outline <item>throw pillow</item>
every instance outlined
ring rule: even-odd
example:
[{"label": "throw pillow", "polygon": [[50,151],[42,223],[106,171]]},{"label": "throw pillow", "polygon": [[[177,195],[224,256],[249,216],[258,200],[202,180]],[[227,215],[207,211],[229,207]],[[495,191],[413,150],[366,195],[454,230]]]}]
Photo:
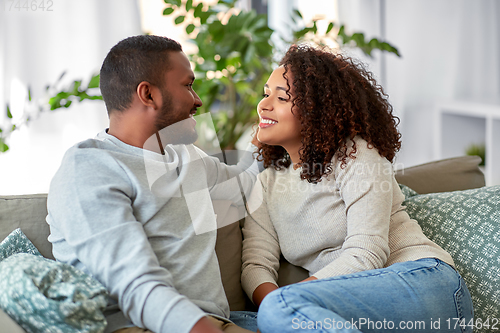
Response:
[{"label": "throw pillow", "polygon": [[35,255],[42,256],[38,250],[31,242],[22,231],[18,228],[11,232],[0,244],[0,262],[10,256],[19,253],[27,253]]},{"label": "throw pillow", "polygon": [[85,332],[94,333],[103,332],[107,322],[102,312],[107,304],[107,291],[101,284],[88,275],[69,265],[39,256],[23,253],[19,253],[11,256],[0,262],[0,307],[13,319],[29,333],[43,332],[58,333]]},{"label": "throw pillow", "polygon": [[460,191],[424,194],[420,195],[403,185],[400,185],[406,198],[403,204],[407,206],[407,211],[410,216],[419,222],[425,235],[451,254],[458,270],[466,282],[473,301],[476,321],[480,318],[483,322],[487,319],[500,318],[500,185]]}]

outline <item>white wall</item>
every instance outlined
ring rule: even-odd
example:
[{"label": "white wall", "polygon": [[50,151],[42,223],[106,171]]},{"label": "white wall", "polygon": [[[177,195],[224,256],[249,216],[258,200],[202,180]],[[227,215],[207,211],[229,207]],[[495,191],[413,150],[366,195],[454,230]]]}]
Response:
[{"label": "white wall", "polygon": [[[499,104],[500,87],[500,2],[495,0],[367,0],[339,0],[340,20],[347,24],[353,30],[361,30],[372,36],[381,36],[380,6],[385,4],[385,38],[398,47],[403,58],[387,55],[384,85],[396,112],[402,119],[400,129],[403,135],[403,146],[397,162],[409,166],[434,160],[435,140],[433,135],[434,105],[440,100],[460,100]],[[380,77],[381,57],[378,53],[370,64],[374,72]],[[461,135],[458,130],[454,135]]]},{"label": "white wall", "polygon": [[[123,38],[141,33],[139,9],[136,0],[121,1],[117,0],[103,1],[96,0],[76,1],[54,1],[50,12],[42,9],[30,10],[11,8],[11,1],[3,1],[0,6],[6,5],[0,12],[0,124],[6,122],[5,103],[10,102],[11,106],[22,100],[19,96],[30,85],[34,99],[44,98],[44,87],[55,82],[63,71],[67,71],[65,83],[77,79],[89,79],[92,73],[97,73],[105,56],[111,47]],[[107,126],[108,120],[103,102],[92,101],[72,105],[69,110],[60,110],[41,115],[19,130],[15,131],[9,141],[10,151],[0,154],[0,194],[23,194],[41,192],[47,192],[50,180],[57,169],[63,154],[74,143],[93,136]],[[18,110],[14,107],[13,112],[15,117]]]}]

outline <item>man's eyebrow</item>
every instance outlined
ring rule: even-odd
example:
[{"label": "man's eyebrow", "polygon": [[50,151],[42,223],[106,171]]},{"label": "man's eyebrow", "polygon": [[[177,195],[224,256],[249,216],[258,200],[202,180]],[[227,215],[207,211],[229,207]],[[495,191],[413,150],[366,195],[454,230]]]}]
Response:
[{"label": "man's eyebrow", "polygon": [[[280,86],[275,87],[277,88],[275,89],[280,90],[287,92],[288,89],[284,87]],[[269,89],[269,85],[267,84],[265,84],[264,87]]]}]

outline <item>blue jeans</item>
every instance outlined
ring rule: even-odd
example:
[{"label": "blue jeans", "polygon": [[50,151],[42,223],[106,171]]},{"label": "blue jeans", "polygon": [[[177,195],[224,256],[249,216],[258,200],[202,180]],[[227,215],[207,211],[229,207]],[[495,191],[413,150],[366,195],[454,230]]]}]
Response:
[{"label": "blue jeans", "polygon": [[[394,264],[386,268],[373,270],[290,285],[274,291],[265,297],[258,311],[258,327],[262,333],[315,332],[472,332],[471,326],[465,326],[473,316],[473,308],[470,294],[463,279],[451,266],[437,259],[428,258],[415,261]],[[466,319],[462,323],[463,329],[460,325],[460,319]]]},{"label": "blue jeans", "polygon": [[234,323],[240,327],[244,328],[253,332],[257,332],[257,314],[256,312],[246,311],[231,311],[230,313],[230,317],[229,319]]}]

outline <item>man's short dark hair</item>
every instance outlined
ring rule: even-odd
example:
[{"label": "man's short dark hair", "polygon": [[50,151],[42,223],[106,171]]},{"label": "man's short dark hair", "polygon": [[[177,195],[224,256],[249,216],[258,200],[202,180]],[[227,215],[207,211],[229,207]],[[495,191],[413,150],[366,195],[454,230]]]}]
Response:
[{"label": "man's short dark hair", "polygon": [[146,81],[161,88],[163,87],[163,77],[165,73],[169,68],[168,52],[177,51],[182,51],[181,45],[177,42],[169,38],[165,37],[150,35],[139,35],[124,39],[117,44],[110,50],[103,63],[100,73],[100,89],[109,114],[113,110],[117,110],[122,111],[129,107],[132,101],[132,96],[140,82]]}]

